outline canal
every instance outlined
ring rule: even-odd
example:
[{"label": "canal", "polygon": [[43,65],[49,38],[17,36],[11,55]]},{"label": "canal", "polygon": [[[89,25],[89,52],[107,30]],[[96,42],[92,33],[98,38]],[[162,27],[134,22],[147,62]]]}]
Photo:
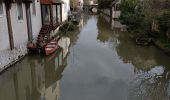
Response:
[{"label": "canal", "polygon": [[[70,32],[67,36],[61,39],[60,44],[63,45],[63,49],[60,49],[49,57],[45,57],[41,55],[29,55],[19,62],[4,72],[0,76],[0,100],[169,100],[170,98],[170,58],[153,46],[149,47],[141,47],[134,44],[133,37],[133,33],[129,33],[118,28],[114,28],[114,24],[110,24],[106,21],[104,16],[89,16],[84,14],[82,17],[80,28],[74,32]],[[69,47],[69,42],[72,44]]]}]

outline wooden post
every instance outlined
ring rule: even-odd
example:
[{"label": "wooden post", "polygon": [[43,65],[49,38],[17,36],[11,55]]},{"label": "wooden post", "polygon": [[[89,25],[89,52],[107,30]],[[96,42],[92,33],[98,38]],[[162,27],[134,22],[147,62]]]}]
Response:
[{"label": "wooden post", "polygon": [[53,5],[50,5],[50,25],[53,25]]},{"label": "wooden post", "polygon": [[41,17],[42,25],[44,25],[44,21],[43,10],[43,6],[45,6],[41,4],[40,7],[41,5],[40,9],[41,7]]},{"label": "wooden post", "polygon": [[11,17],[10,13],[11,5],[10,3],[5,3],[6,9],[7,23],[8,27],[8,31],[10,44],[10,48],[11,50],[14,49],[14,44],[13,35],[11,21]]},{"label": "wooden post", "polygon": [[58,7],[56,3],[56,22],[58,25]]},{"label": "wooden post", "polygon": [[28,39],[30,42],[33,38],[32,29],[32,23],[31,16],[30,7],[30,3],[27,3],[25,7],[26,7],[26,12],[27,26],[28,35]]}]

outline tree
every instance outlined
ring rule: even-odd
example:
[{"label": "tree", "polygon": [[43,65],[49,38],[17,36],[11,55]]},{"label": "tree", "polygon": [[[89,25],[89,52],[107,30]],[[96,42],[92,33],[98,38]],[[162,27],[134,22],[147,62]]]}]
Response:
[{"label": "tree", "polygon": [[100,10],[101,9],[109,8],[114,0],[98,0],[98,4]]},{"label": "tree", "polygon": [[138,4],[140,4],[140,1],[138,0],[122,0],[121,4],[120,5],[121,13],[120,18],[119,18],[121,23],[126,25],[129,26],[130,29],[134,29],[138,28],[136,29],[142,28],[144,23],[143,24],[144,17],[143,13],[142,12],[142,7]]},{"label": "tree", "polygon": [[78,1],[80,0],[70,0],[70,5],[73,10],[75,10],[78,4]]}]

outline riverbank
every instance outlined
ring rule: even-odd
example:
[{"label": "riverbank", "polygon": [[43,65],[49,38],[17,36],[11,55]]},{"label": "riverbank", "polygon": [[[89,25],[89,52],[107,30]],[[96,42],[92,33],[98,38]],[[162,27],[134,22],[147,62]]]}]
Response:
[{"label": "riverbank", "polygon": [[[168,47],[166,43],[162,43],[158,38],[157,40],[153,41],[154,46],[156,47],[162,51],[169,56],[170,56],[170,47]],[[108,9],[103,9],[105,10],[100,10],[101,13],[106,16],[110,18],[112,17],[110,14],[110,10]],[[112,20],[115,20],[115,18],[112,18]],[[110,21],[110,20],[109,19],[109,21]],[[120,26],[120,25],[119,24],[119,26]],[[123,25],[122,24],[122,26],[123,26]]]},{"label": "riverbank", "polygon": [[153,43],[157,48],[161,50],[166,54],[169,56],[170,56],[170,47],[167,46],[167,44],[160,42],[162,41],[156,40],[158,41],[153,41]]}]

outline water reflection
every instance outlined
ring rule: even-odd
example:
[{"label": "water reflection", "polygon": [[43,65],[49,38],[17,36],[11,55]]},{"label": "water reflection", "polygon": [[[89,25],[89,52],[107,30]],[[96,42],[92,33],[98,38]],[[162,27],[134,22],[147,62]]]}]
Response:
[{"label": "water reflection", "polygon": [[[0,100],[68,100],[170,100],[170,80],[170,65],[169,58],[160,51],[153,46],[149,47],[141,47],[134,44],[133,38],[134,34],[126,32],[122,32],[120,29],[114,28],[108,28],[111,24],[108,23],[105,17],[99,16],[89,16],[85,18],[88,15],[83,15],[83,20],[82,27],[78,30],[66,35],[69,37],[64,37],[58,42],[63,49],[50,56],[45,58],[41,56],[27,56],[24,60],[17,64],[13,67],[0,76]],[[72,46],[69,46],[71,42]]]},{"label": "water reflection", "polygon": [[79,40],[79,35],[83,27],[86,27],[87,23],[87,21],[88,21],[90,17],[86,14],[81,14],[80,21],[79,28],[74,31],[68,32],[67,35],[70,39],[72,46],[74,46],[77,42],[78,38]]},{"label": "water reflection", "polygon": [[[116,36],[118,42],[112,41],[113,51],[116,48],[117,53],[121,60],[126,64],[132,64],[134,68],[134,78],[130,81],[129,86],[128,100],[169,100],[170,98],[170,90],[169,92],[170,86],[170,64],[169,60],[170,58],[156,48],[152,46],[153,47],[143,47],[137,46],[135,45],[133,40],[134,38],[134,34],[126,32],[122,32],[116,28],[112,28],[112,32],[106,33],[105,29],[106,29],[108,23],[106,17],[105,15],[105,17],[101,17],[101,18],[98,22],[98,24],[100,20],[100,22],[104,24],[102,26],[99,24],[99,28],[104,27],[102,31],[99,29],[101,31],[98,36],[101,41],[104,40],[101,38],[104,38],[109,44],[112,37],[114,41]],[[109,38],[107,38],[104,37],[108,37]]]},{"label": "water reflection", "polygon": [[0,91],[0,100],[59,100],[60,96],[60,82],[59,80],[63,77],[62,73],[65,68],[67,65],[67,57],[69,50],[70,39],[68,37],[64,37],[60,40],[59,45],[64,48],[61,48],[53,54],[48,57],[33,55],[28,56],[23,60],[15,65],[0,76],[0,86],[1,84]]}]

